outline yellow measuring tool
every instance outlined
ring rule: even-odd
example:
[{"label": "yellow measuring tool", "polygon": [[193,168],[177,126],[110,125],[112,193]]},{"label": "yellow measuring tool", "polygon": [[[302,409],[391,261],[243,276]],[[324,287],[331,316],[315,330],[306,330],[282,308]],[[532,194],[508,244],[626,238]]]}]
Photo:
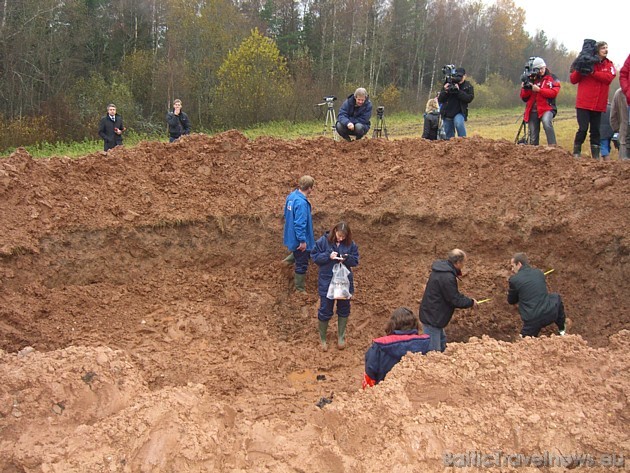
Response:
[{"label": "yellow measuring tool", "polygon": [[547,275],[555,271],[553,270],[555,269],[550,269],[546,271],[545,270],[544,275]]},{"label": "yellow measuring tool", "polygon": [[478,304],[485,303],[491,301],[491,298],[487,298],[485,299],[484,299],[477,301]]}]

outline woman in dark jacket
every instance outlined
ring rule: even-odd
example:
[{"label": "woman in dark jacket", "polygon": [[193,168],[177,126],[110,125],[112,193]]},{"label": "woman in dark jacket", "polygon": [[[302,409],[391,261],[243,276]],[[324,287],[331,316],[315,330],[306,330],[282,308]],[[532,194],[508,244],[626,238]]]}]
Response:
[{"label": "woman in dark jacket", "polygon": [[426,109],[424,116],[424,124],[422,138],[432,140],[437,140],[438,138],[439,122],[440,118],[439,111],[439,104],[436,98],[427,100]]},{"label": "woman in dark jacket", "polygon": [[411,310],[405,307],[400,307],[394,311],[385,327],[386,336],[374,339],[372,345],[365,355],[365,372],[362,385],[364,389],[368,386],[373,386],[381,382],[392,368],[409,352],[426,354],[429,349],[429,335],[424,334],[418,335],[419,324],[418,319]]},{"label": "woman in dark jacket", "polygon": [[[318,287],[318,293],[320,297],[320,307],[318,311],[319,333],[323,351],[327,351],[327,344],[326,335],[329,322],[333,315],[335,299],[327,299],[328,290],[333,276],[333,268],[336,263],[341,263],[349,270],[350,296],[354,293],[353,275],[351,268],[359,265],[359,256],[358,247],[352,239],[352,233],[347,223],[340,222],[318,240],[311,252],[311,259],[319,266]],[[345,349],[345,335],[348,317],[350,313],[350,298],[336,300],[338,320],[338,349]]]}]

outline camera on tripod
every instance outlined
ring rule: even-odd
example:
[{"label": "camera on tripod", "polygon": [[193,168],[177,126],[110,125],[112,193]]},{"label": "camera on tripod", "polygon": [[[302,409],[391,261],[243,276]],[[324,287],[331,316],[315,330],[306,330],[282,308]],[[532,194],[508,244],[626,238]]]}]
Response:
[{"label": "camera on tripod", "polygon": [[322,105],[327,104],[329,108],[332,107],[333,103],[333,102],[337,100],[337,97],[335,96],[327,96],[323,97],[324,102],[321,104],[318,105]]},{"label": "camera on tripod", "polygon": [[377,118],[383,118],[384,115],[384,111],[385,107],[383,106],[378,106],[377,109]]},{"label": "camera on tripod", "polygon": [[458,72],[456,66],[452,64],[443,66],[442,71],[445,78],[445,83],[448,84],[447,89],[448,93],[457,93],[458,88],[453,85],[458,84],[463,80],[463,75]]}]

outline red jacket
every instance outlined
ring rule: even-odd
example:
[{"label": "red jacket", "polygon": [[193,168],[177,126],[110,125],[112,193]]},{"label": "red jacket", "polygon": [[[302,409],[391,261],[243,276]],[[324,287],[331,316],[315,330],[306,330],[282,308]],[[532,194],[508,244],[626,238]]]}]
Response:
[{"label": "red jacket", "polygon": [[605,58],[600,62],[595,64],[593,72],[590,74],[584,75],[577,71],[571,72],[570,77],[571,84],[578,84],[578,88],[576,102],[576,108],[584,109],[597,112],[605,112],[606,110],[610,84],[616,75],[615,65],[609,59]]},{"label": "red jacket", "polygon": [[529,121],[530,113],[535,101],[538,117],[541,118],[544,113],[548,111],[553,111],[555,116],[556,109],[555,99],[560,90],[560,83],[555,76],[548,71],[546,71],[544,76],[531,83],[538,86],[542,89],[538,92],[534,92],[530,89],[521,88],[520,95],[521,99],[526,103],[524,118],[525,123]]},{"label": "red jacket", "polygon": [[630,105],[630,54],[626,60],[620,71],[619,77],[620,85],[625,96],[627,101],[628,105]]}]

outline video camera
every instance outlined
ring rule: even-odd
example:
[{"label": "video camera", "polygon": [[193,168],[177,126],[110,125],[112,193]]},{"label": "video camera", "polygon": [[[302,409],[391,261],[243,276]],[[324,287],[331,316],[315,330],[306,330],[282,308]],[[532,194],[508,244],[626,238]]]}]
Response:
[{"label": "video camera", "polygon": [[445,83],[448,84],[447,91],[455,93],[459,90],[455,87],[453,87],[454,84],[458,84],[463,80],[463,75],[459,74],[455,65],[451,64],[443,66],[442,72],[445,78]]},{"label": "video camera", "polygon": [[536,57],[530,57],[525,65],[524,70],[521,76],[521,81],[523,84],[523,88],[530,90],[532,89],[532,83],[538,76],[540,72],[540,68],[532,66]]},{"label": "video camera", "polygon": [[581,51],[578,56],[573,62],[570,69],[571,71],[575,70],[586,75],[592,73],[594,69],[594,65],[599,61],[597,42],[591,39],[585,39],[583,42],[583,46]]},{"label": "video camera", "polygon": [[382,118],[384,115],[384,111],[385,107],[383,106],[378,106],[377,109],[377,118]]},{"label": "video camera", "polygon": [[322,98],[323,102],[317,104],[317,106],[322,106],[327,105],[328,109],[332,109],[333,107],[333,102],[337,100],[337,97],[335,96],[326,96]]}]

